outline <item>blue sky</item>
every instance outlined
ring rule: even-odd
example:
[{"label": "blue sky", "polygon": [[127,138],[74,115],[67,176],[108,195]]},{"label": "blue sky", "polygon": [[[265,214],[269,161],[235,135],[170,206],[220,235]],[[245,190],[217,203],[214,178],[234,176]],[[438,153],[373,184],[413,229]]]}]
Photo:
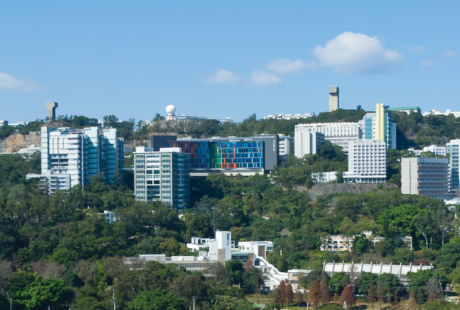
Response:
[{"label": "blue sky", "polygon": [[425,111],[434,108],[460,110],[457,92],[460,74],[460,21],[457,16],[460,9],[460,1],[203,1],[113,1],[3,1],[0,6],[0,118],[12,122],[46,117],[45,101],[59,102],[58,114],[79,115],[100,118],[107,114],[115,114],[121,119],[152,119],[156,112],[163,114],[167,105],[174,104],[178,113],[221,118],[228,117],[240,121],[253,112],[260,118],[267,114],[320,112],[328,110],[328,87],[338,85],[340,89],[340,106],[345,109],[360,106],[371,111],[379,101],[392,106],[419,106]]}]

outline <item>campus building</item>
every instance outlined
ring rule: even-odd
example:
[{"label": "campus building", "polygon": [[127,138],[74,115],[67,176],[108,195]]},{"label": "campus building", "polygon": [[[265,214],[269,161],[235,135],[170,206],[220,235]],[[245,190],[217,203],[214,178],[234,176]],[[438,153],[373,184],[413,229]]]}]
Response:
[{"label": "campus building", "polygon": [[414,106],[410,106],[412,107],[389,107],[388,109],[391,113],[392,111],[399,112],[405,112],[406,114],[415,113],[421,113],[421,111],[420,107]]},{"label": "campus building", "polygon": [[282,114],[268,115],[264,116],[264,119],[278,119],[283,120],[300,119],[304,119],[312,117],[312,114],[310,113],[305,113],[301,114]]},{"label": "campus building", "polygon": [[290,155],[294,155],[295,151],[294,144],[294,138],[290,136],[286,136],[282,134],[279,134],[279,146],[278,148],[279,160],[286,160]]},{"label": "campus building", "polygon": [[319,123],[303,124],[299,124],[295,126],[295,136],[309,133],[316,132],[320,133],[324,135],[324,140],[331,142],[332,144],[340,146],[344,152],[348,152],[348,146],[349,142],[359,140],[362,136],[362,132],[360,124],[356,123],[348,122],[341,123]]},{"label": "campus building", "polygon": [[322,183],[327,183],[338,180],[337,179],[337,171],[334,171],[330,172],[324,172],[312,173],[311,176],[312,179],[315,184]]},{"label": "campus building", "polygon": [[301,158],[308,154],[318,154],[321,144],[325,142],[325,136],[323,133],[315,131],[308,131],[308,129],[312,129],[307,127],[296,126],[295,131],[295,141],[294,145],[295,153],[294,151],[296,157]]},{"label": "campus building", "polygon": [[401,158],[401,190],[402,194],[425,195],[432,198],[446,199],[452,195],[448,195],[448,181],[449,163],[448,159],[442,158],[428,158],[413,157],[409,158]]},{"label": "campus building", "polygon": [[369,140],[363,139],[350,142],[348,156],[348,172],[344,172],[343,176],[345,182],[368,183],[386,183],[386,144],[380,140]]},{"label": "campus building", "polygon": [[362,128],[363,135],[362,138],[368,140],[374,140],[378,139],[386,143],[387,148],[396,149],[396,123],[391,122],[392,118],[388,106],[384,106],[384,104],[376,104],[376,112],[372,112],[366,113],[361,121],[359,122]]},{"label": "campus building", "polygon": [[334,273],[339,273],[343,272],[352,275],[356,278],[364,272],[372,273],[378,275],[385,274],[392,274],[398,277],[400,282],[404,285],[407,285],[409,281],[408,273],[415,273],[421,270],[431,270],[435,268],[430,264],[429,266],[419,265],[412,265],[412,262],[408,265],[402,265],[402,263],[396,264],[389,263],[391,264],[376,263],[364,264],[363,262],[353,263],[355,262],[347,263],[343,262],[339,263],[334,262],[328,263],[325,260],[323,263],[323,272],[327,273],[331,278]]},{"label": "campus building", "polygon": [[31,175],[28,177],[40,177],[42,189],[51,194],[59,190],[67,190],[74,186],[79,185],[84,189],[85,185],[90,184],[90,177],[101,175],[104,183],[115,183],[115,178],[117,174],[122,182],[123,176],[121,169],[123,168],[124,160],[123,152],[124,148],[124,142],[122,138],[117,138],[117,129],[105,129],[100,131],[98,127],[90,127],[82,129],[78,129],[65,127],[60,128],[48,127],[41,127],[41,175]]},{"label": "campus building", "polygon": [[425,112],[421,115],[426,116],[430,116],[443,115],[445,116],[452,115],[457,118],[458,117],[460,117],[460,112],[454,112],[448,109],[446,112],[437,111],[434,109],[432,109],[432,110],[428,112]]},{"label": "campus building", "polygon": [[460,139],[455,139],[446,144],[446,152],[449,156],[450,163],[449,164],[449,188],[450,192],[455,193],[460,189],[460,182],[459,163],[460,157],[459,153],[460,149]]},{"label": "campus building", "polygon": [[279,161],[279,140],[278,135],[258,135],[251,137],[230,137],[226,138],[216,137],[205,139],[181,139],[168,141],[168,147],[179,148],[185,153],[190,154],[190,176],[204,176],[214,172],[219,172],[230,175],[235,174],[247,175],[262,174],[274,170]]},{"label": "campus building", "polygon": [[423,152],[424,153],[430,152],[434,155],[442,156],[446,156],[446,147],[444,146],[431,145],[426,147],[425,147],[421,150],[416,150],[413,148],[409,148],[408,151],[410,151],[416,156],[421,156]]},{"label": "campus building", "polygon": [[134,153],[134,168],[135,196],[136,200],[149,202],[150,201],[160,201],[176,208],[181,209],[190,204],[190,185],[189,154],[182,153],[182,150],[178,148],[163,148],[158,151],[154,151],[150,148],[142,147],[137,147]]}]

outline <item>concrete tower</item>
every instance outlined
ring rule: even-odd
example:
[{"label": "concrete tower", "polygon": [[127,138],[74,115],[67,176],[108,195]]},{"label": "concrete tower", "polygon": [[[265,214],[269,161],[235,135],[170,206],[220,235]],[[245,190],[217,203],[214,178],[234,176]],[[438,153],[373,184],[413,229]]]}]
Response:
[{"label": "concrete tower", "polygon": [[55,110],[58,106],[58,103],[56,102],[46,102],[46,107],[48,110],[48,120],[51,121],[55,120],[56,119]]},{"label": "concrete tower", "polygon": [[335,86],[336,87],[329,87],[329,112],[335,111],[335,110],[339,109],[339,87]]}]

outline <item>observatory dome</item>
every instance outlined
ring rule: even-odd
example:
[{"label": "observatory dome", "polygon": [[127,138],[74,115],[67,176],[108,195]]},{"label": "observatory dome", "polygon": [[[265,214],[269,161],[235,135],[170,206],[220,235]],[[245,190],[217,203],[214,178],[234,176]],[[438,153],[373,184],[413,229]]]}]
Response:
[{"label": "observatory dome", "polygon": [[166,107],[166,111],[169,115],[170,113],[174,114],[176,110],[175,106],[173,105],[169,105]]}]

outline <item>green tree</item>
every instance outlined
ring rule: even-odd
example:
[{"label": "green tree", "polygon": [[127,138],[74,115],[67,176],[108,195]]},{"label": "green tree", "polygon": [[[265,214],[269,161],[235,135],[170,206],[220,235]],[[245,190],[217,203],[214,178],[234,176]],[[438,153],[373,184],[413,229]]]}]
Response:
[{"label": "green tree", "polygon": [[32,309],[44,305],[56,305],[64,302],[68,302],[72,298],[72,294],[70,289],[64,281],[60,280],[48,279],[43,279],[40,275],[22,291],[20,295],[23,303],[28,309]]},{"label": "green tree", "polygon": [[350,280],[350,278],[348,274],[344,272],[338,272],[333,274],[329,282],[329,287],[333,288],[334,292],[339,292],[341,293],[345,287],[349,284]]},{"label": "green tree", "polygon": [[148,291],[144,291],[139,294],[135,297],[133,301],[128,303],[130,308],[136,310],[179,310],[184,309],[185,301],[183,298],[179,298],[175,295],[164,290],[157,288],[158,289]]}]

